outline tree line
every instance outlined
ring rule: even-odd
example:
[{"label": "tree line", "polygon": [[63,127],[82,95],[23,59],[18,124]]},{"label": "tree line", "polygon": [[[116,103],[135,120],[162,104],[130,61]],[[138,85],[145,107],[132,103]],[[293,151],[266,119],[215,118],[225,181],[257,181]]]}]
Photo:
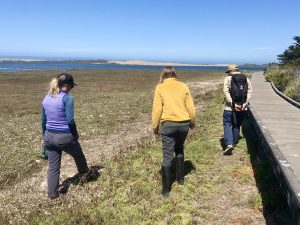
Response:
[{"label": "tree line", "polygon": [[294,44],[290,46],[281,54],[277,55],[278,61],[279,59],[280,64],[287,64],[292,63],[296,60],[300,59],[300,36],[294,36],[293,39],[295,42]]}]

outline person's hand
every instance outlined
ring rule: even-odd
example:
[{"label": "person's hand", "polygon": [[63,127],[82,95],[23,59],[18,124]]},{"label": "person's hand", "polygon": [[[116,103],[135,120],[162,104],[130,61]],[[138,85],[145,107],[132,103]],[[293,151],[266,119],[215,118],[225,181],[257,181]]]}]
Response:
[{"label": "person's hand", "polygon": [[235,111],[242,111],[243,110],[243,106],[238,104],[235,104]]},{"label": "person's hand", "polygon": [[194,129],[195,127],[195,123],[193,122],[191,122],[189,126],[191,128],[189,129]]}]

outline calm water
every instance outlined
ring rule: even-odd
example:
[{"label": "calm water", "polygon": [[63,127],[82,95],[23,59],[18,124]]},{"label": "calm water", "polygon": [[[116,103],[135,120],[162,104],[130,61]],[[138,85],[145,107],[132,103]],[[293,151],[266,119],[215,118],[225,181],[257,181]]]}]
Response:
[{"label": "calm water", "polygon": [[[107,64],[103,64],[81,63],[57,62],[0,62],[0,72],[15,72],[35,70],[125,70],[133,70],[137,69],[148,70],[161,70],[165,67],[161,66],[151,66],[129,65]],[[213,70],[226,71],[227,67],[205,66],[175,66],[175,70]],[[251,70],[256,71],[263,70],[265,67],[240,67],[241,70]]]}]

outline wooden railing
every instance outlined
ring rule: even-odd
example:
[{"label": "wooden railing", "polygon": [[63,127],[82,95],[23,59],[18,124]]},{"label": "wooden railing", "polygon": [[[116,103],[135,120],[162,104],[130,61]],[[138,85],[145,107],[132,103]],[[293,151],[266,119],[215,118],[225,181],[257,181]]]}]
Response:
[{"label": "wooden railing", "polygon": [[291,104],[300,109],[300,103],[290,98],[277,89],[273,82],[271,80],[271,85],[274,91],[281,97]]}]

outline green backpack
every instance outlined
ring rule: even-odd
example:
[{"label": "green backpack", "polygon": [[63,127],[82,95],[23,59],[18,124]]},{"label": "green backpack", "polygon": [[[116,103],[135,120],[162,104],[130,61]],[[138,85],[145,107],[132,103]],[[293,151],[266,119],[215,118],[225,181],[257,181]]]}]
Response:
[{"label": "green backpack", "polygon": [[47,160],[48,158],[48,151],[45,145],[43,144],[42,143],[41,152],[41,158]]}]

